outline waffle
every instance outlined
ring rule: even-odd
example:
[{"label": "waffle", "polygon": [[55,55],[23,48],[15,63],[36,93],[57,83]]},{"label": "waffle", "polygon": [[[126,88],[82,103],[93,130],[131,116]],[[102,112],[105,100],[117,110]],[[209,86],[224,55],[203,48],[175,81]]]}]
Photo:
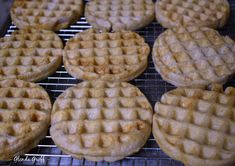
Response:
[{"label": "waffle", "polygon": [[166,30],[165,32],[161,34],[155,42],[153,48],[153,59],[155,66],[156,70],[160,73],[163,79],[167,81],[176,86],[187,87],[202,87],[208,85],[212,83],[225,83],[229,77],[235,72],[235,43],[230,37],[226,36],[222,36],[216,31],[209,28],[187,27],[188,28],[181,27]]},{"label": "waffle", "polygon": [[68,27],[71,24],[77,21],[83,13],[83,0],[28,0],[15,0],[11,9],[11,17],[14,23],[17,27],[21,29],[25,28],[29,26],[37,28],[51,30],[55,31],[64,28]]},{"label": "waffle", "polygon": [[50,121],[50,117],[51,105],[50,99],[48,95],[44,89],[36,84],[14,79],[10,79],[6,80],[0,81],[0,160],[8,160],[12,159],[15,155],[21,155],[27,152],[31,149],[35,147],[39,142],[47,133]]},{"label": "waffle", "polygon": [[155,5],[155,12],[157,21],[163,26],[167,28],[170,28],[178,26],[193,26],[195,25],[204,27],[217,28],[223,27],[226,23],[230,14],[230,8],[229,4],[227,0],[158,0]]},{"label": "waffle", "polygon": [[142,73],[146,69],[147,65],[148,57],[150,49],[147,43],[145,43],[144,39],[136,33],[129,31],[124,31],[112,33],[107,33],[105,32],[99,33],[92,29],[88,30],[78,34],[67,42],[65,49],[64,59],[63,59],[66,70],[74,77],[86,80],[94,80],[98,79],[112,81],[128,81],[136,77]]},{"label": "waffle", "polygon": [[41,80],[45,78],[49,75],[55,72],[61,63],[62,56],[63,52],[62,47],[63,49],[63,44],[59,37],[54,33],[50,31],[45,30],[27,29],[23,29],[25,30],[15,31],[9,38],[8,36],[0,39],[0,79],[15,78],[30,81],[37,81]]},{"label": "waffle", "polygon": [[178,88],[166,93],[161,97],[161,101],[156,103],[155,108],[155,113],[153,117],[153,133],[154,137],[161,148],[164,151],[171,157],[182,162],[186,165],[191,166],[234,166],[235,162],[235,94],[235,88],[229,87],[223,91],[223,87],[220,85],[212,85],[211,90],[186,88]]},{"label": "waffle", "polygon": [[154,18],[154,5],[152,1],[153,0],[117,0],[113,1],[109,0],[93,0],[87,3],[85,10],[85,16],[87,21],[96,29],[110,31],[131,30],[135,30],[143,27],[149,24]]},{"label": "waffle", "polygon": [[150,104],[144,95],[140,91],[138,88],[128,83],[120,82],[105,82],[98,80],[100,81],[84,82],[68,89],[58,97],[53,106],[52,112],[50,133],[56,145],[65,152],[77,158],[85,158],[94,161],[101,161],[99,160],[111,161],[120,160],[126,156],[138,151],[146,142],[151,132],[152,116],[152,109]]}]

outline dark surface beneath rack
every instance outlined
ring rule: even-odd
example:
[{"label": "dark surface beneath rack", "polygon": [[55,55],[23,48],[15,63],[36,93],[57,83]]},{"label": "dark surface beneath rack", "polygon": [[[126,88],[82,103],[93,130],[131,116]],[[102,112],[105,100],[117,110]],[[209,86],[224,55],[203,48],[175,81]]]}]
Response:
[{"label": "dark surface beneath rack", "polygon": [[[79,160],[71,157],[71,156],[64,153],[55,145],[49,134],[44,139],[40,141],[39,145],[23,156],[19,158],[26,161],[16,161],[0,162],[0,165],[56,165],[61,166],[74,165],[78,166],[82,165],[89,166],[123,166],[121,165],[130,166],[128,165],[135,166],[183,166],[183,164],[170,158],[160,149],[155,141],[151,135],[144,147],[139,152],[127,157],[123,160],[111,163],[103,162],[92,162],[85,160]],[[157,100],[159,100],[162,94],[174,88],[175,87],[163,81],[159,74],[155,71],[153,63],[150,54],[148,67],[144,73],[140,76],[132,81],[130,82],[138,87],[139,87],[149,100],[153,107]],[[56,98],[59,95],[66,89],[82,81],[71,77],[65,70],[63,65],[53,75],[42,81],[38,82],[38,84],[44,87],[50,95],[53,102]],[[165,29],[160,26],[156,21],[155,21],[146,27],[136,31],[138,33],[145,38],[146,42],[152,47],[155,40]],[[65,42],[72,37],[77,33],[89,28],[90,26],[86,21],[83,16],[79,21],[68,28],[67,29],[63,29],[57,32],[60,37]],[[231,8],[231,14],[230,19],[227,25],[223,28],[219,30],[223,35],[227,35],[235,39],[235,0],[229,0]],[[6,35],[10,35],[17,28],[12,24],[8,29]],[[235,80],[233,77],[224,87],[232,85],[235,86]]]}]

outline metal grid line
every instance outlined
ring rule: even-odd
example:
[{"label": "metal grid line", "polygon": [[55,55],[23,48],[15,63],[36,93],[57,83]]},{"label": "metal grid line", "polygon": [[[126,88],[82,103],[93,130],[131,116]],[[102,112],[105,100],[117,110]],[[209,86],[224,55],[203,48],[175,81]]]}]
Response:
[{"label": "metal grid line", "polygon": [[[37,161],[32,162],[30,161],[13,162],[15,161],[4,162],[0,162],[0,165],[56,165],[60,166],[67,165],[100,166],[119,166],[123,165],[144,166],[142,165],[151,166],[151,165],[158,166],[183,166],[183,164],[170,158],[159,148],[154,139],[151,135],[147,142],[144,146],[139,152],[127,157],[123,160],[116,162],[111,163],[103,162],[91,162],[83,159],[79,160],[68,155],[64,153],[56,146],[52,140],[50,135],[48,134],[44,139],[40,141],[39,145],[28,153],[21,157],[23,158],[28,157],[30,158],[35,157],[39,157],[44,156],[46,160],[44,164]],[[162,80],[159,74],[156,72],[150,55],[148,66],[146,70],[142,75],[135,79],[129,82],[140,88],[142,92],[146,95],[153,107],[157,100],[159,100],[162,94],[174,88],[175,87],[171,85]],[[42,81],[37,83],[42,86],[46,89],[50,96],[53,101],[66,89],[82,81],[71,77],[65,70],[63,65],[53,75]],[[140,34],[152,48],[154,42],[158,35],[162,33],[165,29],[160,26],[155,20],[154,22],[149,25],[148,26],[137,31],[136,32]],[[81,19],[67,29],[63,29],[57,32],[61,39],[65,42],[76,34],[82,31],[91,27],[86,21],[83,16]],[[229,0],[232,13],[228,25],[220,30],[221,33],[228,35],[235,39],[235,17],[235,1]],[[6,36],[8,36],[17,29],[15,25],[12,24],[7,31]],[[233,79],[225,85],[231,85],[235,86],[235,79]]]}]

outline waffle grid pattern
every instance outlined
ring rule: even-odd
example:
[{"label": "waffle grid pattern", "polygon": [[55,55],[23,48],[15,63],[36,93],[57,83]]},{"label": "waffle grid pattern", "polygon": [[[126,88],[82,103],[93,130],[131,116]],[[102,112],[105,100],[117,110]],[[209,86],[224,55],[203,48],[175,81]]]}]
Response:
[{"label": "waffle grid pattern", "polygon": [[234,65],[235,59],[234,55],[235,51],[235,45],[233,40],[227,36],[225,37],[220,35],[215,31],[211,29],[205,28],[189,27],[187,28],[176,28],[170,29],[163,33],[156,41],[154,45],[153,58],[156,65],[156,68],[163,77],[163,78],[172,83],[176,86],[202,86],[210,84],[212,82],[222,83],[226,81],[228,77],[234,73],[235,69]]},{"label": "waffle grid pattern", "polygon": [[209,0],[205,1],[201,0],[193,0],[195,1],[189,0],[159,0],[155,6],[156,16],[159,22],[164,26],[168,28],[169,28],[181,25],[185,26],[192,25],[199,25],[214,28],[222,27],[226,23],[229,16],[230,9],[227,0]]},{"label": "waffle grid pattern", "polygon": [[[9,157],[11,155],[16,154],[15,149],[19,149],[23,151],[27,146],[31,146],[30,144],[42,137],[43,132],[45,136],[45,129],[47,130],[49,123],[49,119],[48,115],[50,114],[51,106],[50,102],[49,97],[46,92],[42,88],[37,85],[32,83],[28,83],[23,81],[10,80],[8,81],[1,81],[0,84],[0,122],[1,126],[0,131],[0,141],[1,139],[0,150],[1,156]],[[22,138],[26,138],[23,141]]]},{"label": "waffle grid pattern", "polygon": [[19,28],[24,28],[28,26],[33,26],[38,28],[42,28],[50,30],[58,30],[62,28],[66,28],[69,24],[74,22],[78,19],[79,19],[83,12],[83,1],[81,0],[65,0],[67,1],[59,0],[52,1],[50,0],[42,0],[37,2],[28,0],[15,0],[11,13],[12,19]]},{"label": "waffle grid pattern", "polygon": [[104,0],[95,0],[87,4],[85,14],[88,21],[94,28],[104,30],[110,30],[117,31],[121,29],[131,30],[136,29],[143,27],[148,24],[153,20],[154,16],[154,5],[152,1],[153,0],[118,0],[114,1]]},{"label": "waffle grid pattern", "polygon": [[[185,156],[186,160],[182,159],[185,163],[190,165],[198,159],[200,161],[197,165],[203,165],[201,160],[225,160],[231,160],[234,155],[235,143],[234,139],[235,133],[235,116],[234,109],[235,99],[234,101],[235,92],[235,88],[228,87],[224,92],[220,90],[207,91],[199,89],[187,89],[179,88],[163,95],[160,102],[156,103],[155,110],[156,114],[154,116],[155,125],[157,130],[156,137],[160,134],[162,148],[167,150],[170,146],[174,146],[173,152],[181,153],[178,156]],[[217,165],[216,161],[209,161]],[[195,157],[195,161],[191,159]],[[177,156],[176,154],[172,156]]]},{"label": "waffle grid pattern", "polygon": [[35,30],[25,29],[27,30],[22,30],[14,32],[13,36],[5,37],[0,39],[0,79],[9,78],[16,78],[34,81],[38,80],[46,76],[40,74],[41,70],[47,73],[49,71],[53,72],[53,68],[57,68],[61,61],[63,44],[59,37],[55,34],[51,32],[42,30]]},{"label": "waffle grid pattern", "polygon": [[[50,132],[54,141],[65,150],[75,155],[87,157],[87,156],[102,157],[109,161],[108,157],[119,158],[125,156],[139,149],[145,142],[150,134],[151,130],[152,116],[152,109],[150,104],[142,93],[135,87],[127,83],[107,83],[100,81],[96,81],[92,82],[85,82],[78,84],[78,85],[67,90],[57,98],[53,106],[52,117],[52,126]],[[64,141],[68,139],[71,141]]]},{"label": "waffle grid pattern", "polygon": [[137,34],[129,31],[125,31],[113,33],[97,33],[92,30],[88,30],[81,34],[82,33],[77,34],[75,37],[68,41],[65,48],[66,52],[65,53],[64,63],[66,68],[70,74],[77,78],[88,80],[100,79],[104,80],[115,81],[127,81],[132,79],[143,72],[147,65],[148,56],[150,51],[149,45],[145,43],[144,39]]}]

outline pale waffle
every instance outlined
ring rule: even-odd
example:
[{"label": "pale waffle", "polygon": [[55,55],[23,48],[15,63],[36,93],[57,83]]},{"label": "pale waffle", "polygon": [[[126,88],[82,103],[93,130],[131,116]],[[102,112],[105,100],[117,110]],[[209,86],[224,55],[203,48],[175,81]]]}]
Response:
[{"label": "pale waffle", "polygon": [[50,99],[47,93],[43,88],[36,84],[14,79],[11,79],[0,81],[0,160],[8,160],[12,159],[15,155],[22,155],[27,152],[31,149],[37,146],[39,142],[47,133],[50,122],[50,118],[51,104]]},{"label": "pale waffle", "polygon": [[98,79],[112,81],[128,81],[136,77],[142,73],[146,69],[147,65],[148,57],[150,50],[148,45],[141,36],[134,32],[128,31],[123,31],[111,33],[105,32],[96,32],[92,29],[90,29],[76,35],[66,43],[64,55],[64,65],[67,71],[73,76],[80,79],[89,80],[94,80]]},{"label": "pale waffle", "polygon": [[163,26],[167,28],[170,28],[178,26],[192,26],[196,25],[199,26],[203,26],[213,28],[218,28],[223,27],[226,23],[229,17],[230,13],[230,8],[229,4],[227,0],[158,0],[155,5],[155,13],[157,21]]},{"label": "pale waffle", "polygon": [[235,88],[229,87],[224,90],[221,85],[213,85],[211,90],[186,88],[178,88],[164,94],[161,98],[160,102],[157,102],[155,106],[155,113],[153,117],[153,134],[158,144],[162,150],[171,157],[182,162],[186,165],[191,166],[234,166],[235,162]]},{"label": "pale waffle", "polygon": [[204,28],[194,27],[178,27],[176,28],[168,29],[158,37],[154,44],[153,49],[153,59],[155,66],[156,70],[160,73],[163,79],[167,81],[176,86],[197,87],[201,87],[206,86],[212,83],[225,83],[229,77],[235,72],[235,43],[230,37],[226,36],[222,36],[216,31],[212,29],[203,27]]},{"label": "pale waffle", "polygon": [[75,86],[68,89],[58,97],[53,106],[52,112],[50,133],[55,144],[66,153],[77,158],[85,158],[94,161],[101,161],[99,160],[112,161],[119,160],[138,151],[146,142],[151,132],[152,116],[152,109],[150,104],[146,98],[137,87],[125,82],[105,82],[98,80],[100,81],[86,82],[79,83]]},{"label": "pale waffle", "polygon": [[149,24],[154,18],[154,5],[152,1],[153,0],[114,0],[116,1],[108,0],[92,0],[86,4],[85,11],[85,15],[86,19],[93,27],[94,28],[100,30],[116,31],[123,30],[133,30],[141,28]]},{"label": "pale waffle", "polygon": [[27,29],[16,31],[10,35],[0,39],[0,79],[15,78],[30,81],[38,81],[45,78],[49,75],[55,72],[60,65],[62,60],[63,50],[63,44],[60,38],[53,32],[45,30]]},{"label": "pale waffle", "polygon": [[83,13],[83,0],[15,0],[11,9],[11,17],[15,25],[20,29],[28,27],[28,26],[37,28],[50,30],[55,31],[64,28],[68,27],[71,24],[77,21]]}]

